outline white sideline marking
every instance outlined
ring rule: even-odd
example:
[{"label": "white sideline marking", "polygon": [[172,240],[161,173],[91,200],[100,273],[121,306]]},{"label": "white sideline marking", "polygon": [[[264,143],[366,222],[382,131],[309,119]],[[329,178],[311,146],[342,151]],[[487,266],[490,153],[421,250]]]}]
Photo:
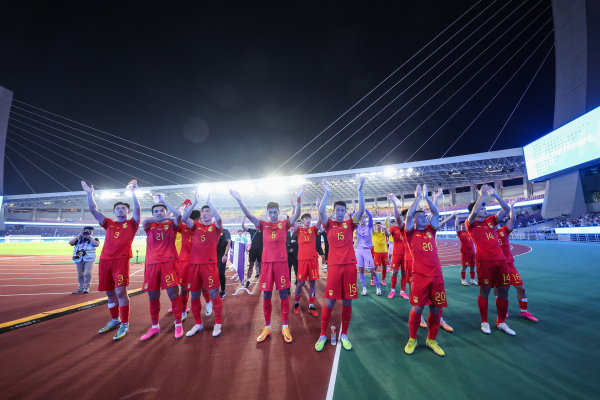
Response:
[{"label": "white sideline marking", "polygon": [[[338,338],[336,346],[336,351],[333,364],[327,393],[326,400],[332,400],[333,398],[334,390],[339,362],[339,359],[341,351],[341,339]],[[339,333],[342,329],[342,324],[340,321],[340,328]],[[340,335],[341,337],[341,332]]]}]

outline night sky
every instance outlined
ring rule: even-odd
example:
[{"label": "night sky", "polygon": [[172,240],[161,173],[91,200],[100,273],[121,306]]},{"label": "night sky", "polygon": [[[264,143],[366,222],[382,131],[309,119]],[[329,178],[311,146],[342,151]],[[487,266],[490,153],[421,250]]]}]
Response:
[{"label": "night sky", "polygon": [[[240,179],[266,177],[345,112],[471,7],[469,12],[274,175],[286,175],[411,70],[417,68],[374,105],[292,173],[347,170],[414,112],[413,116],[357,164],[354,168],[419,160],[440,158],[530,55],[527,63],[445,157],[488,151],[553,44],[550,0],[505,2],[428,0],[421,2],[394,1],[382,2],[249,2],[205,1],[179,5],[162,2],[123,2],[86,4],[74,1],[9,2],[3,6],[2,49],[0,56],[0,85],[14,92],[15,99],[117,136],[111,137],[14,102],[17,106],[126,146],[122,148],[14,108],[10,119],[6,153],[37,193],[67,191],[23,158],[28,158],[70,190],[82,190],[77,177],[32,153],[31,149],[103,188],[120,188],[134,176],[145,186],[232,179],[127,142],[134,142]],[[553,50],[492,150],[520,147],[552,131],[555,63]],[[5,194],[32,193],[11,165],[5,160]],[[412,154],[514,54],[514,58],[416,154]],[[404,90],[407,91],[332,154],[327,155]],[[445,84],[504,32],[508,32],[443,89]],[[354,151],[350,151],[402,106],[402,110]],[[207,178],[132,151],[138,151],[212,177]],[[487,33],[485,38],[438,78],[434,79]],[[478,74],[474,74],[516,36],[515,40]],[[442,61],[443,57],[491,17],[489,21]],[[100,144],[149,163],[143,163],[95,145]],[[51,125],[76,136],[45,127],[22,116]],[[455,33],[453,38],[419,67],[420,63]],[[470,82],[435,113],[430,115],[471,78]],[[539,32],[519,53],[515,52],[540,28]],[[383,158],[412,131],[416,131],[388,156]],[[60,157],[66,156],[91,168],[79,166]],[[480,12],[484,12],[459,33],[456,33]],[[46,142],[16,127],[51,140]],[[116,169],[88,160],[90,156]],[[55,138],[37,128],[69,140]],[[441,92],[424,105],[440,88]]]}]

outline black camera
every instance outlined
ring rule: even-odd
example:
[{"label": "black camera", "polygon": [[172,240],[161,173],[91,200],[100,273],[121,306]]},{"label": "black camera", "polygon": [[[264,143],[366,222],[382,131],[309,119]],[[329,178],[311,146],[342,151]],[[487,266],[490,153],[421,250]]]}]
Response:
[{"label": "black camera", "polygon": [[79,261],[82,258],[87,254],[85,250],[78,250],[73,257],[74,262],[75,261]]},{"label": "black camera", "polygon": [[85,236],[87,236],[92,234],[91,231],[85,230],[83,232],[84,237]]}]

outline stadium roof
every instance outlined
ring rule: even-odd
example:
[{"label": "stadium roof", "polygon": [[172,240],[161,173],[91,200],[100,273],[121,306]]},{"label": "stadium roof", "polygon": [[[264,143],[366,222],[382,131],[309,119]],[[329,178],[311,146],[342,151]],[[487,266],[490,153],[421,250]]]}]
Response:
[{"label": "stadium roof", "polygon": [[[357,199],[357,180],[359,176],[365,176],[364,194],[366,199],[385,196],[390,191],[398,195],[405,193],[413,193],[417,184],[427,184],[430,189],[441,187],[446,189],[497,180],[510,179],[527,175],[522,147],[505,150],[376,167],[285,177],[275,177],[250,180],[165,186],[139,187],[138,192],[142,209],[149,209],[153,203],[152,193],[163,193],[168,201],[175,205],[179,205],[187,198],[192,198],[196,188],[202,196],[211,193],[211,198],[215,207],[237,207],[237,203],[228,192],[228,188],[234,188],[240,192],[246,205],[254,207],[264,207],[268,201],[277,201],[283,205],[287,205],[304,182],[308,186],[304,199],[305,203],[314,203],[317,197],[323,196],[322,180],[327,178],[332,190],[328,201]],[[4,196],[4,204],[12,207],[64,208],[87,208],[87,198],[83,191]],[[110,209],[115,201],[130,199],[130,194],[124,190],[99,190],[95,192],[98,206],[102,209]]]}]

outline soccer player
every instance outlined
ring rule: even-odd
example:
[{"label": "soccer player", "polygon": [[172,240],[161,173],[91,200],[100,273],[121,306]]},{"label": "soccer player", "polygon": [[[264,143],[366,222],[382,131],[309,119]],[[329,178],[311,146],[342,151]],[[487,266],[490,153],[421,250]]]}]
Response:
[{"label": "soccer player", "polygon": [[248,257],[249,265],[247,275],[246,288],[250,287],[250,281],[254,269],[254,265],[256,262],[256,273],[255,278],[258,278],[260,275],[260,267],[263,244],[263,237],[262,233],[259,229],[249,228],[245,226],[246,217],[244,216],[241,225],[242,229],[250,234],[251,241],[250,248],[248,252]]},{"label": "soccer player", "polygon": [[[301,216],[300,220],[302,224],[301,226],[294,224],[293,228],[298,240],[298,270],[295,297],[294,314],[299,314],[300,310],[300,301],[302,293],[302,289],[307,279],[309,282],[309,304],[308,313],[316,318],[319,315],[314,306],[316,291],[316,280],[320,278],[319,270],[318,255],[316,247],[316,240],[321,223],[320,218],[315,225],[311,227],[311,216],[308,212]],[[317,208],[319,205],[319,199],[316,200]],[[302,207],[299,203],[298,207]]]},{"label": "soccer player", "polygon": [[398,200],[393,193],[388,193],[388,197],[392,202],[394,209],[395,220],[398,223],[391,227],[389,231],[393,239],[393,244],[394,242],[391,266],[392,273],[391,282],[391,290],[388,296],[390,299],[394,297],[396,293],[397,277],[400,270],[401,275],[401,285],[400,296],[408,300],[408,297],[404,290],[406,285],[406,272],[403,267],[405,263],[405,242],[402,233],[404,229],[404,219],[400,214],[398,210]]},{"label": "soccer player", "polygon": [[207,197],[206,203],[200,210],[202,222],[192,221],[189,217],[199,200],[197,191],[192,205],[183,215],[182,222],[193,231],[192,246],[189,264],[190,264],[187,282],[187,289],[192,292],[191,302],[193,315],[195,322],[194,327],[185,334],[189,338],[203,329],[201,317],[201,308],[200,295],[203,287],[208,290],[215,314],[215,321],[212,336],[216,337],[221,334],[222,326],[222,299],[219,292],[219,275],[217,247],[223,228],[221,217],[210,201],[210,193]]},{"label": "soccer player", "polygon": [[[404,350],[408,355],[413,354],[417,345],[417,332],[420,325],[424,306],[429,305],[428,330],[428,337],[426,341],[426,346],[431,348],[436,355],[444,357],[445,353],[435,340],[440,327],[440,312],[442,307],[447,307],[445,288],[436,242],[436,235],[439,224],[439,212],[435,203],[429,198],[426,184],[422,188],[418,185],[415,192],[415,200],[408,210],[405,226],[406,236],[406,242],[413,254],[413,273],[411,282],[410,303],[413,307],[409,315],[409,340]],[[421,197],[425,198],[431,212],[429,223],[427,215],[421,210],[416,210]]]},{"label": "soccer player", "polygon": [[[287,343],[291,342],[292,338],[288,324],[289,312],[289,305],[288,290],[290,286],[290,274],[287,263],[286,238],[287,232],[299,217],[302,208],[298,207],[292,217],[279,221],[280,211],[278,202],[268,202],[267,207],[268,221],[259,220],[251,213],[243,202],[239,193],[233,189],[229,189],[230,193],[237,201],[243,213],[255,226],[263,232],[263,248],[260,281],[260,288],[263,292],[263,307],[265,322],[265,327],[258,337],[256,342],[263,342],[272,333],[271,326],[271,320],[272,306],[271,302],[273,286],[278,290],[281,301],[282,323],[282,335]],[[301,197],[305,190],[305,185],[297,191],[297,203],[301,203]]]},{"label": "soccer player", "polygon": [[[506,224],[497,230],[499,238],[499,242],[506,259],[510,273],[510,285],[515,287],[517,293],[517,297],[521,311],[519,316],[534,322],[538,322],[538,319],[528,312],[528,302],[523,282],[520,275],[514,265],[514,258],[512,254],[509,240],[509,236],[513,229],[516,218],[514,207],[515,199],[514,199],[509,202],[510,210],[509,219]],[[494,293],[497,298],[498,296],[498,292],[497,288],[494,288]]]},{"label": "soccer player", "polygon": [[371,274],[373,278],[377,273],[377,268],[382,266],[382,274],[381,285],[386,286],[386,282],[385,282],[387,271],[388,261],[388,257],[387,238],[390,234],[381,222],[377,222],[374,226],[374,231],[372,234],[373,239],[374,259],[374,263],[375,267]]},{"label": "soccer player", "polygon": [[456,218],[455,225],[456,232],[461,245],[460,251],[461,257],[461,283],[465,286],[469,286],[466,280],[466,267],[470,268],[471,285],[478,285],[478,283],[475,279],[475,273],[474,269],[476,264],[475,246],[471,238],[466,229],[465,221],[459,221],[459,218]]},{"label": "soccer player", "polygon": [[358,298],[356,283],[356,257],[353,246],[353,232],[365,209],[362,189],[365,181],[362,176],[359,180],[358,194],[359,198],[358,209],[351,219],[343,220],[346,213],[346,204],[342,201],[337,201],[333,204],[335,220],[329,219],[326,213],[326,206],[330,188],[326,180],[323,180],[325,194],[319,209],[319,215],[330,242],[330,252],[328,274],[326,285],[325,302],[321,317],[321,329],[320,336],[315,346],[315,351],[322,351],[326,341],[326,334],[334,307],[337,300],[342,300],[342,323],[340,339],[345,350],[351,350],[352,346],[347,334],[352,312],[352,299]]},{"label": "soccer player", "polygon": [[[466,225],[467,231],[476,247],[476,262],[479,281],[480,293],[478,297],[478,305],[481,317],[481,331],[487,334],[491,334],[488,319],[488,297],[492,287],[497,287],[499,296],[496,300],[497,314],[498,315],[496,324],[497,328],[510,335],[516,335],[505,322],[508,306],[508,293],[510,285],[510,272],[498,240],[498,236],[495,227],[507,214],[510,210],[508,204],[496,193],[494,189],[485,184],[479,189],[480,197],[476,202],[469,204],[468,209],[470,213]],[[486,196],[493,196],[499,203],[502,209],[495,215],[488,216],[484,201]]]},{"label": "soccer player", "polygon": [[137,182],[133,181],[131,190],[134,208],[131,219],[127,219],[127,215],[131,212],[129,203],[120,202],[114,203],[113,210],[116,220],[109,219],[98,209],[94,197],[94,186],[88,186],[86,182],[81,181],[82,187],[87,194],[89,209],[93,216],[106,231],[105,243],[100,255],[99,266],[99,278],[98,291],[106,291],[108,299],[108,306],[112,319],[98,333],[104,333],[119,328],[112,340],[120,340],[127,334],[129,327],[130,302],[127,293],[127,287],[129,283],[130,271],[130,260],[132,256],[131,244],[138,230],[140,219],[140,208],[139,201],[135,192],[137,188]]},{"label": "soccer player", "polygon": [[[371,252],[371,247],[373,247],[373,217],[369,210],[365,208],[365,212],[360,218],[359,223],[355,231],[356,235],[355,254],[359,271],[359,277],[362,287],[362,294],[363,296],[367,295],[367,290],[365,282],[365,269],[370,272],[376,283],[376,293],[379,297],[381,295],[380,282],[377,273],[373,271],[375,267],[374,261]],[[365,213],[368,218],[370,222],[366,222]]]}]

